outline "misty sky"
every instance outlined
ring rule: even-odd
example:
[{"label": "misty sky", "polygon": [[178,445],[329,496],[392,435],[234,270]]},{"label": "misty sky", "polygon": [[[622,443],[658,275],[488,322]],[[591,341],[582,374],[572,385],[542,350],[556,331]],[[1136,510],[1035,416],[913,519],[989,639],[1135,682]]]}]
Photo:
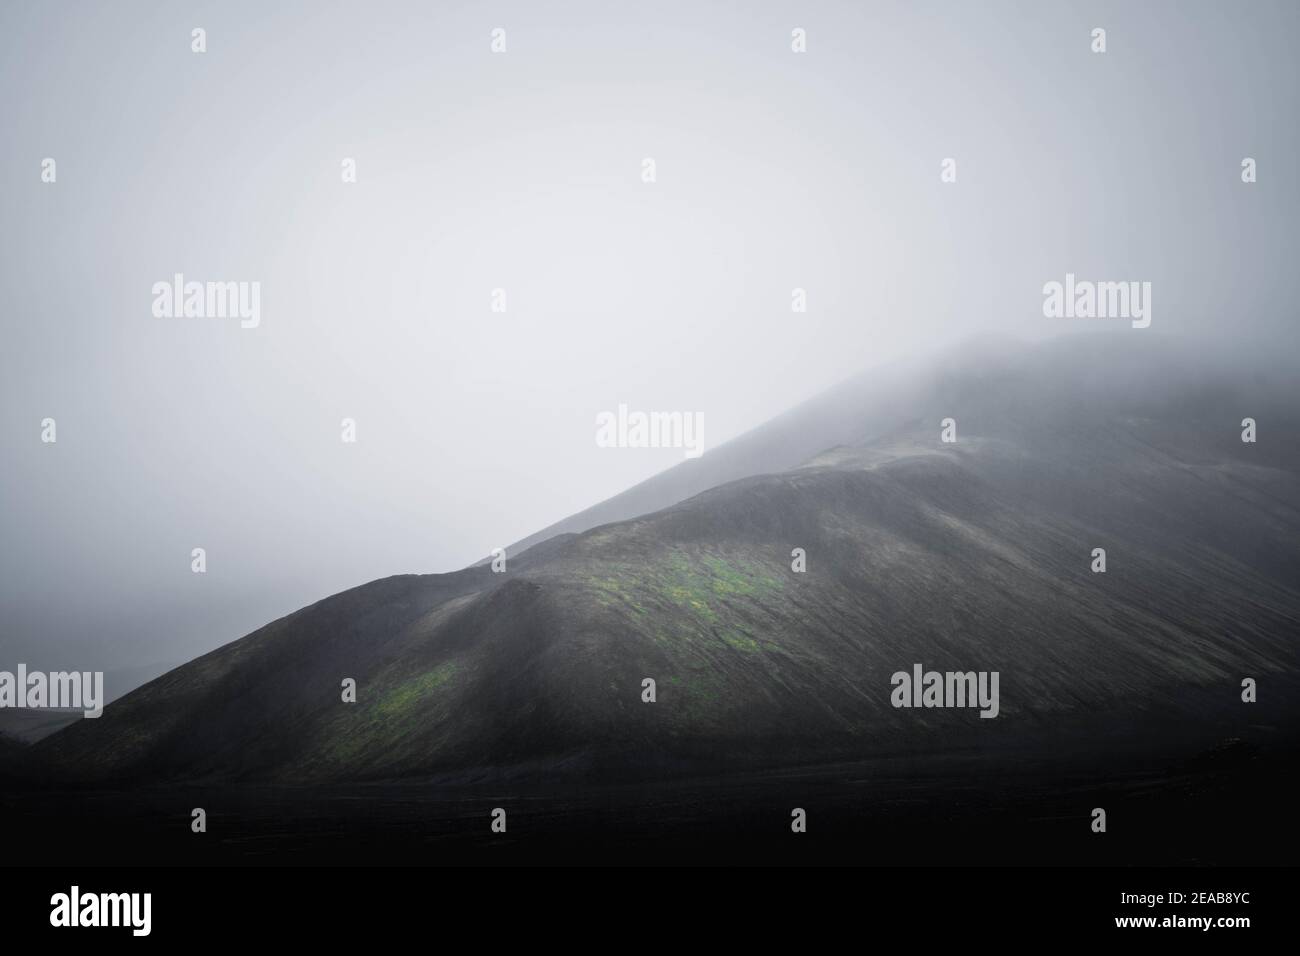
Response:
[{"label": "misty sky", "polygon": [[[1191,336],[1212,343],[1237,336],[1295,350],[1299,5],[1294,3],[7,3],[0,12],[0,269],[6,310],[0,351],[0,664],[102,668],[187,659],[327,594],[392,573],[454,570],[682,460],[681,451],[597,448],[595,415],[624,404],[703,413],[706,449],[756,425],[862,368],[996,331],[1025,338],[1082,330],[1043,316],[1041,286],[1071,272],[1153,284],[1153,328],[1115,333]],[[155,318],[152,284],[183,272],[187,279],[261,282],[261,326],[242,330],[237,319]],[[1242,157],[1257,158],[1259,182],[1239,180]],[[957,159],[958,182],[940,184],[940,160]],[[190,573],[190,549],[204,546],[208,573]],[[807,29],[808,53],[790,52],[791,29]],[[791,289],[808,290],[808,312],[790,312]],[[356,419],[358,442],[340,442],[340,419]],[[57,444],[42,444],[41,419],[57,419]],[[1107,53],[1090,51],[1090,30],[1107,29]],[[191,53],[191,29],[207,30],[207,53]],[[41,182],[41,160],[57,160],[57,183]],[[504,28],[507,52],[490,53],[491,30]],[[340,162],[354,157],[358,182],[344,184]],[[507,290],[508,312],[494,313],[491,290]],[[653,158],[658,182],[642,182],[642,159]]]}]

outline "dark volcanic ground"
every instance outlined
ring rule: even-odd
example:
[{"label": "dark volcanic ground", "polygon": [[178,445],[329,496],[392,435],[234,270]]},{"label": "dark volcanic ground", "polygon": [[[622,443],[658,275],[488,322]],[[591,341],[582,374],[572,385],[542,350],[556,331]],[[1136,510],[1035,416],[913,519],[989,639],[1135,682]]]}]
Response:
[{"label": "dark volcanic ground", "polygon": [[[1086,741],[1024,751],[889,757],[776,771],[612,783],[584,783],[542,769],[531,777],[488,783],[434,781],[307,787],[265,785],[50,791],[11,784],[0,798],[0,841],[12,866],[148,865],[731,864],[1218,866],[1293,865],[1300,843],[1296,812],[1300,740],[1266,722],[1219,728],[1219,738],[1185,737],[1172,726],[1153,726],[1140,736],[1111,736],[1117,719]],[[1291,693],[1285,702],[1255,712],[1265,721],[1294,719]],[[507,833],[492,834],[489,815],[496,806],[507,810]],[[208,810],[208,833],[190,832],[192,808]],[[808,811],[807,833],[790,832],[792,808]],[[1091,810],[1107,809],[1107,833],[1091,832]]]}]

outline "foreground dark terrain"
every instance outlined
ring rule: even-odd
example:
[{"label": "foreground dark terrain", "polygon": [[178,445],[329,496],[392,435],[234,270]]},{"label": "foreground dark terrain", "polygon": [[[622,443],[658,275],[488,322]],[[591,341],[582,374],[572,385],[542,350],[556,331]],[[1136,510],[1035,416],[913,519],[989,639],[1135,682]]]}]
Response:
[{"label": "foreground dark terrain", "polygon": [[[1168,353],[1083,340],[909,371],[906,389],[868,375],[701,459],[669,472],[511,558],[504,574],[481,565],[450,574],[389,577],[328,598],[179,668],[6,760],[5,839],[10,850],[78,859],[311,862],[592,859],[661,862],[800,856],[877,863],[1260,863],[1290,858],[1300,598],[1300,456],[1293,380],[1186,367]],[[891,707],[891,674],[913,668],[1000,673],[1000,713]],[[790,811],[808,810],[808,831],[791,844]],[[209,833],[190,834],[189,809],[207,809]],[[510,814],[505,835],[488,829],[493,807]],[[1243,444],[1240,421],[1258,420],[1261,440]],[[1090,832],[1092,808],[1108,810],[1108,832]],[[940,421],[955,418],[957,442],[940,442]],[[1257,681],[1258,703],[1242,702],[1242,679]],[[340,701],[343,679],[357,681],[357,703]],[[1093,548],[1106,549],[1106,573],[1091,571]],[[657,682],[656,702],[642,701],[643,678]],[[807,571],[792,570],[792,550],[806,552]]]},{"label": "foreground dark terrain", "polygon": [[[455,787],[416,782],[307,788],[258,785],[43,792],[5,791],[0,800],[0,836],[14,865],[230,865],[632,864],[636,865],[805,863],[885,866],[986,865],[1183,866],[1292,865],[1298,848],[1296,766],[1300,748],[1257,730],[1262,747],[1232,737],[1206,751],[1159,766],[1127,754],[1092,754],[1071,759],[1040,753],[993,759],[975,754],[920,758],[899,757],[788,770],[630,784],[548,785],[539,782]],[[191,833],[190,812],[196,806],[208,811],[208,833]],[[1108,832],[1092,833],[1089,813],[1099,805],[1108,811]],[[490,832],[490,813],[499,806],[507,811],[507,832]],[[790,832],[791,809],[808,811],[807,833]]]}]

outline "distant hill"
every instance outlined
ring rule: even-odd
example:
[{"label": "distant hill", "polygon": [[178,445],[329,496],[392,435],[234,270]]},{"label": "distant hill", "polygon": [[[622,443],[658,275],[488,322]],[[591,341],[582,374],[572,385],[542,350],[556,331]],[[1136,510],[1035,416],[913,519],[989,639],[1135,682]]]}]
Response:
[{"label": "distant hill", "polygon": [[[1300,652],[1300,434],[1294,381],[1216,369],[1129,336],[985,352],[847,385],[715,453],[602,506],[605,514],[636,510],[699,482],[776,461],[784,467],[739,477],[652,511],[569,534],[547,535],[497,574],[482,565],[449,574],[388,577],[327,598],[164,675],[32,748],[43,769],[85,778],[331,781],[511,771],[606,776],[836,759],[899,752],[1016,746],[1025,739],[1074,741],[1115,714],[1184,729],[1240,712],[1240,678],[1292,681]],[[929,669],[1000,672],[1001,714],[985,721],[972,710],[894,709],[889,676],[916,663]],[[1240,442],[1240,420],[1259,421],[1259,442]],[[956,418],[957,442],[940,442],[940,420]],[[342,679],[357,680],[358,703],[340,702]],[[1106,549],[1107,573],[1091,573],[1091,551]],[[657,702],[640,700],[645,677],[657,681]],[[807,572],[791,571],[793,548],[807,552]]]}]

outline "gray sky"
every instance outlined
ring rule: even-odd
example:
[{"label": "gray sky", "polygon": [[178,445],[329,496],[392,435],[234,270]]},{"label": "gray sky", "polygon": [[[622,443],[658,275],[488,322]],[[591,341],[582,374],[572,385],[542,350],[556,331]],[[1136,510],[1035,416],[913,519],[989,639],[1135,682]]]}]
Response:
[{"label": "gray sky", "polygon": [[[1153,331],[1215,341],[1244,337],[1295,349],[1299,4],[1283,3],[950,3],[7,3],[0,12],[0,261],[5,301],[0,373],[0,664],[105,668],[187,659],[327,594],[391,573],[453,570],[682,460],[681,451],[597,448],[594,416],[617,407],[702,412],[706,448],[735,436],[862,368],[991,331],[1032,338],[1081,328],[1042,316],[1042,284],[1065,275],[1153,283]],[[152,285],[179,272],[192,280],[261,282],[261,322],[154,317]],[[191,548],[207,548],[208,573],[190,573]],[[1258,159],[1258,183],[1240,182],[1242,157]],[[40,442],[42,418],[57,419],[58,444]],[[341,183],[342,158],[355,157],[359,182]],[[342,418],[357,419],[357,443],[340,442]],[[807,289],[808,312],[791,313],[792,288]],[[957,159],[957,183],[939,182],[944,157]],[[807,29],[807,53],[791,53],[792,28]],[[192,28],[207,30],[207,53],[191,53]],[[489,52],[494,27],[506,29],[507,53]],[[1107,29],[1107,53],[1090,51],[1095,26]],[[508,312],[490,311],[492,289],[506,289]],[[57,160],[57,183],[41,182],[43,158]],[[657,183],[641,181],[643,158],[656,160]]]}]

